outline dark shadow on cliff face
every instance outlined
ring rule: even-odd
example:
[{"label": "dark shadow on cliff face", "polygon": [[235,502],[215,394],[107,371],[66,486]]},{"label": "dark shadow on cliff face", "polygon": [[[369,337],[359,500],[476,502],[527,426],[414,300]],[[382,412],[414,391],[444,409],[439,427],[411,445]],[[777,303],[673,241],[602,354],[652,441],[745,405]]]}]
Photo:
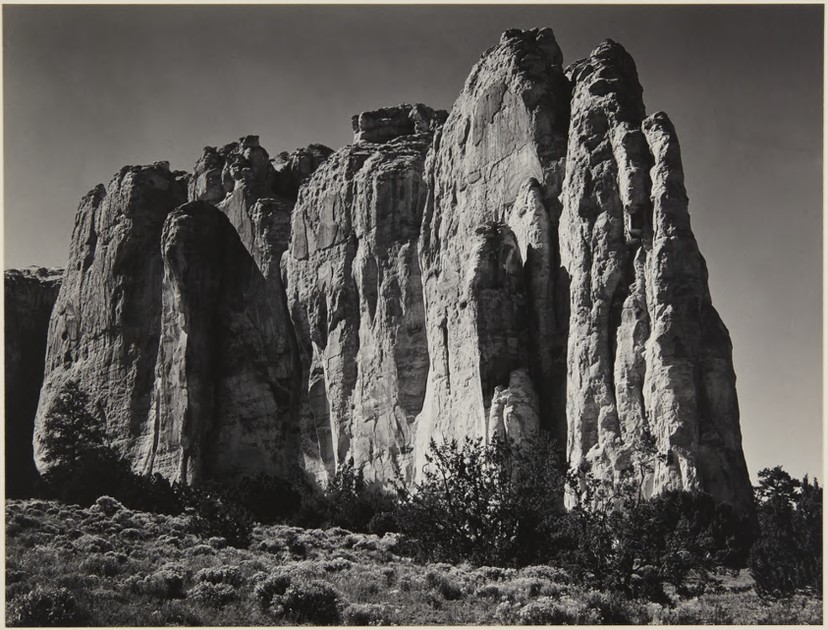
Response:
[{"label": "dark shadow on cliff face", "polygon": [[60,286],[62,271],[39,269],[32,271],[9,270],[5,272],[4,292],[5,306],[5,455],[6,493],[9,498],[30,497],[38,475],[33,458],[33,428],[44,372],[46,346],[50,317]]}]

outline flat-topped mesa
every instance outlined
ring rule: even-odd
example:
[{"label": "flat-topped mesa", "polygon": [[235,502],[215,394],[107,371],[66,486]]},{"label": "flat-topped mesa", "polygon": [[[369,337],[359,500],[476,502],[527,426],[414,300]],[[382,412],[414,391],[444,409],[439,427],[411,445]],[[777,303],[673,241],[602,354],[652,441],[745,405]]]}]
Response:
[{"label": "flat-topped mesa", "polygon": [[34,465],[32,445],[34,421],[43,377],[45,356],[50,316],[59,291],[63,276],[63,269],[30,267],[18,270],[4,271],[5,385],[5,456],[7,497],[30,496],[37,473]]},{"label": "flat-topped mesa", "polygon": [[[303,369],[302,386],[308,405],[303,430],[305,459],[319,479],[334,473],[337,465],[351,458],[368,480],[388,481],[410,464],[414,420],[421,409],[428,366],[417,246],[425,191],[423,176],[425,156],[432,140],[430,125],[422,124],[414,134],[409,126],[392,141],[381,143],[362,141],[336,151],[302,188],[292,218],[291,245],[284,259],[289,303],[301,352]],[[428,108],[418,106],[420,112],[434,112]]]},{"label": "flat-topped mesa", "polygon": [[445,121],[448,114],[443,110],[435,110],[423,104],[403,104],[398,106],[384,108],[359,114],[352,117],[352,123],[355,144],[363,142],[378,143],[388,142],[398,137],[432,132]]},{"label": "flat-topped mesa", "polygon": [[425,167],[428,190],[419,245],[425,298],[430,364],[426,397],[417,423],[416,468],[421,469],[431,439],[510,433],[516,435],[543,428],[564,439],[566,422],[564,410],[565,344],[568,313],[566,278],[561,276],[556,234],[567,144],[570,88],[561,65],[562,57],[551,29],[508,30],[497,45],[486,52],[471,72],[443,127],[438,130]]}]

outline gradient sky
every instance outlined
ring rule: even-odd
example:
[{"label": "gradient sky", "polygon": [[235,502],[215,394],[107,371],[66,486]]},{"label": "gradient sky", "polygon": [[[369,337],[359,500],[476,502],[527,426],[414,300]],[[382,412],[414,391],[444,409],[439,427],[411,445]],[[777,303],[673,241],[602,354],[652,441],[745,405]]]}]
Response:
[{"label": "gradient sky", "polygon": [[708,263],[713,300],[732,334],[746,458],[754,481],[759,468],[781,464],[794,475],[822,475],[822,182],[823,6],[359,6],[119,6],[3,6],[5,204],[4,266],[65,265],[76,206],[82,196],[99,182],[106,183],[122,165],[169,160],[173,168],[189,170],[205,145],[218,145],[255,133],[272,155],[317,141],[336,148],[351,141],[351,114],[405,101],[449,109],[474,63],[506,28],[552,26],[568,63],[584,56],[605,37],[621,42],[636,59],[648,112],[664,110],[672,117],[681,141],[694,230]]}]

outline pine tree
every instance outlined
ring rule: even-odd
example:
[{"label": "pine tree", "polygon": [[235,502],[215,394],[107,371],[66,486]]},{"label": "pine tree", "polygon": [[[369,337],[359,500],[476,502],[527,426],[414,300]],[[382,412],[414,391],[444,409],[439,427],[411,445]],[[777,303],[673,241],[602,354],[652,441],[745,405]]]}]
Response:
[{"label": "pine tree", "polygon": [[53,403],[45,419],[42,443],[44,460],[50,464],[62,464],[72,467],[78,466],[81,460],[95,450],[105,446],[106,439],[103,424],[90,410],[90,404],[88,396],[75,381],[71,380],[66,382]]}]

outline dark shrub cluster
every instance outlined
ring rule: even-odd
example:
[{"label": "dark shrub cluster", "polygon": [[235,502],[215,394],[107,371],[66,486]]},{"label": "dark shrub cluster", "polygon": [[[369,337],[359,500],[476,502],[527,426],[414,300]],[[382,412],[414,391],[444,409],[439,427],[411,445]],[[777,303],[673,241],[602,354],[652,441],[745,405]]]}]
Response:
[{"label": "dark shrub cluster", "polygon": [[[669,492],[646,500],[641,491],[643,475],[647,474],[646,461],[637,461],[619,483],[611,484],[596,480],[587,468],[568,476],[554,445],[540,439],[518,446],[506,440],[482,441],[469,439],[432,445],[422,480],[412,491],[398,481],[401,503],[397,519],[415,554],[424,559],[453,562],[468,561],[481,565],[514,566],[543,563],[564,568],[573,578],[585,584],[625,595],[664,600],[662,586],[666,581],[681,591],[704,588],[712,572],[744,566],[754,531],[749,518],[735,513],[729,506],[716,503],[710,496],[701,493]],[[575,504],[571,510],[562,508],[565,488]]]},{"label": "dark shrub cluster", "polygon": [[509,440],[495,440],[488,444],[468,438],[464,442],[450,441],[439,445],[432,441],[421,481],[412,489],[399,478],[396,487],[400,500],[397,518],[401,529],[413,541],[415,553],[422,559],[455,562],[468,560],[478,564],[503,565],[535,561],[543,544],[538,535],[547,528],[549,515],[562,512],[562,469],[554,445],[542,440],[519,449]]},{"label": "dark shrub cluster", "polygon": [[49,627],[61,627],[82,626],[89,623],[89,614],[76,600],[73,594],[65,588],[47,588],[35,587],[34,589],[11,600],[6,615],[6,620],[9,626],[20,627],[44,626]]},{"label": "dark shrub cluster", "polygon": [[750,570],[760,594],[771,597],[788,595],[800,589],[805,589],[822,596],[822,489],[816,481],[812,482],[806,477],[801,481],[794,479],[779,466],[772,469],[763,469],[759,474],[759,485],[756,489],[757,515],[761,534],[750,554]]}]

